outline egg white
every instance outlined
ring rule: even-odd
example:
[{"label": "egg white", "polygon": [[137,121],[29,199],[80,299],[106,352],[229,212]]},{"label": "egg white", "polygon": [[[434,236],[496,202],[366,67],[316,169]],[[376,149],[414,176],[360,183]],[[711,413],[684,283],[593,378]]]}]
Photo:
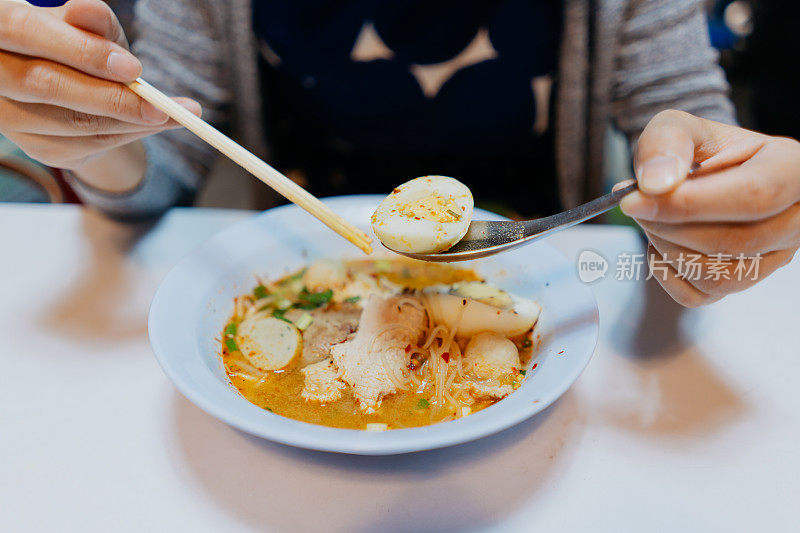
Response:
[{"label": "egg white", "polygon": [[451,330],[457,327],[457,336],[470,337],[485,331],[491,331],[506,337],[514,337],[525,333],[533,328],[537,321],[541,312],[541,307],[534,301],[488,286],[479,292],[487,293],[493,290],[510,300],[511,306],[504,308],[463,296],[458,295],[460,285],[441,285],[429,286],[423,290],[428,308],[435,322],[446,325]]},{"label": "egg white", "polygon": [[468,187],[453,178],[442,176],[423,176],[409,181],[397,187],[380,204],[372,217],[372,227],[379,240],[390,249],[402,252],[417,253],[435,253],[447,250],[457,243],[466,233],[472,218],[474,203],[471,192]]}]

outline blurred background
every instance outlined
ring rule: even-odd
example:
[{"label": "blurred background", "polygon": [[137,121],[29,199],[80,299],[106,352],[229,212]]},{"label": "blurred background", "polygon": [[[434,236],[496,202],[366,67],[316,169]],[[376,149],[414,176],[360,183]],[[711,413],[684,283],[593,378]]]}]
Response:
[{"label": "blurred background", "polygon": [[[736,107],[740,125],[766,133],[800,138],[800,30],[800,2],[795,0],[706,0],[710,39],[720,53],[720,62],[731,84],[731,97]],[[0,202],[78,202],[77,198],[60,177],[59,173],[30,159],[10,142],[0,136]],[[250,179],[236,166],[221,157],[210,178],[196,200],[195,205],[221,207],[252,208]],[[611,135],[607,147],[608,154],[605,171],[609,185],[631,175],[630,159],[627,144],[622,137]],[[108,0],[108,4],[114,9],[132,42],[136,37],[133,16],[134,0]],[[54,6],[65,2],[57,0],[35,0],[35,5]],[[494,208],[502,212],[502,205]]]}]

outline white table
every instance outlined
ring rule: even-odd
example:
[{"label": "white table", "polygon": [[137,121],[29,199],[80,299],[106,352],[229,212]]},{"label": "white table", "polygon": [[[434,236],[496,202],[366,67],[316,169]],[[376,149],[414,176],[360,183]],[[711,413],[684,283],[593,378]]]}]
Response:
[{"label": "white table", "polygon": [[[601,337],[594,359],[575,386],[544,414],[498,435],[469,444],[423,453],[389,457],[355,457],[297,450],[247,436],[208,416],[183,398],[165,378],[152,355],[146,333],[148,304],[160,279],[181,256],[212,233],[249,214],[235,211],[174,210],[153,227],[120,225],[75,207],[0,206],[0,531],[373,531],[491,529],[510,531],[796,531],[800,505],[800,264],[796,261],[755,288],[702,310],[684,311],[667,299],[653,282],[614,281],[613,275],[595,285],[601,316]],[[642,250],[638,236],[630,229],[583,226],[551,238],[571,258],[587,245],[609,257]]]}]

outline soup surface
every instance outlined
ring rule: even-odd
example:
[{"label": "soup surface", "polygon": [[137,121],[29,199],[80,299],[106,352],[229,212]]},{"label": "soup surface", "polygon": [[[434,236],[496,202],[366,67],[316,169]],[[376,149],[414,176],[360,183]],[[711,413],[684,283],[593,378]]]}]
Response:
[{"label": "soup surface", "polygon": [[221,355],[230,381],[249,402],[274,413],[306,422],[341,428],[379,430],[421,426],[466,416],[496,403],[520,386],[529,369],[534,349],[532,334],[540,309],[536,303],[516,297],[485,283],[474,271],[445,265],[399,259],[395,260],[320,261],[274,282],[260,279],[251,293],[236,297],[234,311],[221,335]]}]

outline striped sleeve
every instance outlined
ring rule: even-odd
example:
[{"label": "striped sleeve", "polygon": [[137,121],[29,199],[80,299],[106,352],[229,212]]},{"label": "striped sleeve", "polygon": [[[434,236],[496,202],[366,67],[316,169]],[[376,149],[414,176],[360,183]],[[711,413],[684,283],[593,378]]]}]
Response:
[{"label": "striped sleeve", "polygon": [[616,125],[632,139],[636,139],[651,118],[660,111],[667,109],[678,109],[706,118],[730,124],[736,123],[733,107],[727,95],[729,88],[722,70],[718,64],[718,56],[710,43],[706,18],[701,0],[635,0],[629,4],[618,47],[612,93],[613,111]]},{"label": "striped sleeve", "polygon": [[[186,96],[196,100],[203,106],[203,118],[220,129],[225,129],[231,96],[230,89],[224,82],[231,79],[227,73],[223,40],[219,38],[219,18],[214,11],[214,3],[194,0],[140,0],[136,7],[137,40],[134,44],[134,52],[143,64],[143,78],[166,94],[173,96]],[[185,129],[178,129],[152,136],[144,140],[147,157],[146,175],[137,188],[122,194],[109,194],[89,187],[73,178],[72,183],[81,199],[116,218],[131,219],[158,215],[173,205],[190,203],[209,170],[215,156],[213,149]]]}]

